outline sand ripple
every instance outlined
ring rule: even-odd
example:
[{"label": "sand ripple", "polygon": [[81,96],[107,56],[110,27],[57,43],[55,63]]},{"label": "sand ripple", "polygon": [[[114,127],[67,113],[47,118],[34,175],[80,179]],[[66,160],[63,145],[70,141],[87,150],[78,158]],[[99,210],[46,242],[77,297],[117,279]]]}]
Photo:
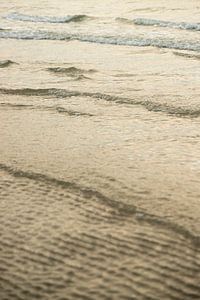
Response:
[{"label": "sand ripple", "polygon": [[76,184],[50,178],[40,174],[34,174],[13,169],[1,164],[0,199],[1,234],[0,249],[0,280],[1,284],[0,295],[2,300],[9,299],[63,299],[175,299],[186,300],[199,299],[200,291],[200,263],[199,240],[193,236],[167,223],[155,220],[150,216],[146,216],[134,207],[118,203],[95,191],[80,187]]}]

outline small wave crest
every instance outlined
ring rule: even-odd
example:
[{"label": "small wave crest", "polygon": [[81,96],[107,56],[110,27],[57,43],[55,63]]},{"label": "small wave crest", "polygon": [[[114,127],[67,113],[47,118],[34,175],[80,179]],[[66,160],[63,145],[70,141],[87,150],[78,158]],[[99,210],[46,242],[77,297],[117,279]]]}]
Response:
[{"label": "small wave crest", "polygon": [[0,38],[11,39],[31,40],[69,40],[73,37],[72,36],[67,34],[56,32],[43,31],[41,30],[35,31],[27,30],[17,31],[9,30],[11,31],[6,31],[2,30],[4,31],[0,31]]},{"label": "small wave crest", "polygon": [[16,63],[10,60],[3,60],[5,61],[0,61],[0,68],[4,68],[9,66],[13,64],[14,64]]},{"label": "small wave crest", "polygon": [[119,104],[139,105],[151,112],[158,112],[177,117],[181,117],[196,118],[200,117],[200,108],[180,107],[173,106],[166,103],[159,103],[152,100],[145,100],[143,97],[127,98],[108,94],[98,93],[74,91],[71,91],[63,89],[49,88],[51,89],[33,89],[29,88],[21,89],[6,89],[0,88],[0,93],[3,94],[15,95],[28,96],[48,96],[58,98],[82,97],[94,98],[98,100],[102,100]]},{"label": "small wave crest", "polygon": [[92,114],[83,112],[71,110],[64,108],[59,106],[58,108],[58,105],[55,109],[58,113],[63,114],[67,114],[69,116],[77,116],[77,117],[81,116],[85,116],[90,117],[95,116]]},{"label": "small wave crest", "polygon": [[36,40],[62,40],[69,41],[75,40],[83,42],[103,44],[114,45],[119,45],[141,47],[145,47],[149,46],[161,48],[175,49],[192,51],[196,51],[200,52],[200,42],[196,42],[188,40],[178,40],[174,38],[161,37],[157,37],[153,38],[147,36],[147,37],[120,35],[100,35],[96,36],[94,35],[78,34],[57,32],[41,31],[43,30],[35,31],[24,30],[20,31],[0,31],[0,38],[13,39]]},{"label": "small wave crest", "polygon": [[57,113],[75,117],[84,116],[91,117],[95,115],[85,112],[77,111],[65,108],[66,107],[58,106],[51,106],[39,105],[23,104],[9,103],[3,102],[1,103],[0,104],[0,108],[6,109],[19,110],[29,110],[48,111],[55,112]]},{"label": "small wave crest", "polygon": [[139,18],[137,18],[133,20],[133,23],[136,25],[149,26],[166,27],[178,29],[189,30],[200,31],[200,23],[196,23],[180,22],[165,21],[153,19]]},{"label": "small wave crest", "polygon": [[53,23],[64,23],[75,22],[79,22],[89,18],[88,16],[84,15],[70,15],[62,17],[44,16],[36,16],[23,14],[17,13],[12,13],[8,15],[5,18],[9,20],[13,20],[29,22],[36,22]]},{"label": "small wave crest", "polygon": [[73,67],[64,68],[62,67],[51,67],[47,69],[49,71],[55,73],[71,75],[81,75],[87,73],[93,73],[97,71],[93,69],[85,70],[79,68]]},{"label": "small wave crest", "polygon": [[187,53],[179,52],[174,51],[173,54],[177,56],[188,58],[198,60],[200,60],[200,55],[191,54]]},{"label": "small wave crest", "polygon": [[47,72],[48,71],[57,75],[64,75],[75,80],[77,80],[92,79],[89,77],[84,75],[87,74],[88,74],[96,72],[96,71],[92,69],[88,70],[85,70],[74,67],[62,68],[64,67],[49,67],[51,68],[47,68]]}]

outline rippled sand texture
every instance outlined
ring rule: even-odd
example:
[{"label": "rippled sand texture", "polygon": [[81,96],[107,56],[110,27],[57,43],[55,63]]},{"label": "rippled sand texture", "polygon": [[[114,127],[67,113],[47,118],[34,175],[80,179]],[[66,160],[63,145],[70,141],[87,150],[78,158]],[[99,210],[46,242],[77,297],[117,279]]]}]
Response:
[{"label": "rippled sand texture", "polygon": [[200,31],[199,18],[200,6],[197,0],[187,1],[103,1],[97,3],[92,0],[33,0],[13,0],[0,2],[0,300],[87,300],[109,300],[113,299],[140,300],[200,300],[200,97],[200,46],[199,37]]},{"label": "rippled sand texture", "polygon": [[0,165],[2,178],[0,187],[2,197],[1,206],[1,299],[160,299],[198,299],[200,291],[199,281],[200,255],[198,249],[199,245],[192,236],[185,234],[163,222],[156,221],[153,217],[144,215],[136,211],[134,207],[118,203],[107,198],[98,192],[89,190],[72,183],[52,179],[42,175],[14,171],[6,166]]}]

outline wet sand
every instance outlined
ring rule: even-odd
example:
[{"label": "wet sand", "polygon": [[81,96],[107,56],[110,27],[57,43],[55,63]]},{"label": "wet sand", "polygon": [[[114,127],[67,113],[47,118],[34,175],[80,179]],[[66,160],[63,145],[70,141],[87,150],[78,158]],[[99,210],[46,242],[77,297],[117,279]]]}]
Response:
[{"label": "wet sand", "polygon": [[[199,226],[199,202],[197,195],[199,188],[198,180],[193,180],[196,170],[195,163],[189,173],[186,165],[170,159],[179,153],[179,161],[187,156],[191,148],[186,148],[187,135],[195,132],[196,120],[176,119],[155,112],[155,118],[166,128],[159,131],[157,123],[151,120],[153,114],[140,107],[134,108],[134,115],[131,107],[117,105],[88,97],[69,97],[64,104],[62,100],[45,99],[45,106],[37,96],[31,96],[31,103],[28,97],[6,95],[7,103],[1,106],[1,134],[4,138],[1,143],[1,190],[1,299],[166,299],[198,299],[200,291],[199,284],[200,277]],[[180,140],[180,131],[184,133],[180,142],[174,141],[170,148],[166,148],[166,132],[170,140],[178,135]],[[146,131],[151,129],[151,137]],[[187,186],[187,182],[192,182],[192,186]]]},{"label": "wet sand", "polygon": [[[161,1],[152,5],[145,1],[111,3],[109,13],[105,0],[97,7],[90,1],[68,1],[68,5],[60,0],[56,9],[53,1],[19,2],[13,0],[0,5],[1,18],[0,51],[0,273],[0,300],[60,300],[89,299],[183,300],[200,299],[200,153],[199,56],[198,1],[174,1],[167,4]],[[150,46],[143,45],[133,46],[130,41],[138,42],[149,41]],[[69,17],[77,14],[87,16],[72,22]],[[62,39],[66,34],[71,36],[71,40]]]},{"label": "wet sand", "polygon": [[1,299],[160,299],[198,299],[200,290],[199,285],[199,241],[187,232],[172,224],[143,213],[132,206],[119,203],[99,193],[73,183],[54,179],[43,175],[16,171],[1,165],[1,196],[5,196],[1,204]]}]

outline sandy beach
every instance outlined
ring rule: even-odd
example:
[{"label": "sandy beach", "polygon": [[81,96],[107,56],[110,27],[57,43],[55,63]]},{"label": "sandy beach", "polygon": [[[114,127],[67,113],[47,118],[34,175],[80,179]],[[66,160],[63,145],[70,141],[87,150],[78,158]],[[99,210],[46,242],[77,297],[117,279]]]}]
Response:
[{"label": "sandy beach", "polygon": [[0,3],[0,207],[0,300],[68,300],[81,299],[184,300],[200,299],[200,120],[199,87],[200,77],[199,6],[198,1],[151,1],[121,1],[117,4],[112,1],[103,1],[97,5],[93,0],[64,1],[12,1]]}]

